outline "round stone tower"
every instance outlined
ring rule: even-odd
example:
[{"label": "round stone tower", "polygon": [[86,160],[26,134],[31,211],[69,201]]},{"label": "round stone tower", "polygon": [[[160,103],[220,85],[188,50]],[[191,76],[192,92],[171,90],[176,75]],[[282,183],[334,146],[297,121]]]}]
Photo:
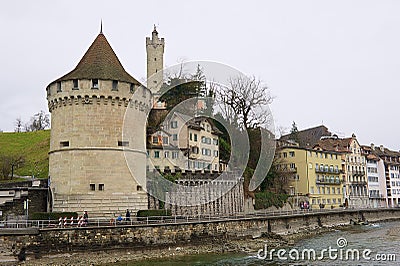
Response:
[{"label": "round stone tower", "polygon": [[[146,114],[152,105],[151,92],[125,71],[122,65],[102,32],[100,32],[74,70],[49,84],[46,90],[49,109],[51,113],[51,137],[49,157],[49,172],[53,211],[74,211],[80,212],[87,210],[90,216],[109,217],[123,212],[127,209],[135,211],[142,209],[147,209],[147,196],[144,185],[136,180],[145,178],[146,170],[146,159],[145,136]],[[127,108],[131,108],[130,113],[134,113],[134,122],[124,124],[124,116]],[[129,169],[125,160],[126,153],[136,161]],[[123,134],[123,126],[130,134]],[[132,98],[134,93],[141,96]]]}]

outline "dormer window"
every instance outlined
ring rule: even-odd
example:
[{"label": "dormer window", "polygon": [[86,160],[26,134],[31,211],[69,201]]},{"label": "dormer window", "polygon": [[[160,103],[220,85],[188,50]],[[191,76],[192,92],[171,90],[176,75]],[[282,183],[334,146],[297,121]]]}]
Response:
[{"label": "dormer window", "polygon": [[57,92],[62,92],[61,87],[61,82],[57,82]]},{"label": "dormer window", "polygon": [[134,93],[134,85],[132,82],[130,85],[130,93]]},{"label": "dormer window", "polygon": [[118,89],[118,81],[117,80],[113,80],[112,83],[112,89],[113,91],[117,91]]},{"label": "dormer window", "polygon": [[98,79],[92,79],[92,89],[98,89],[99,88],[99,84]]},{"label": "dormer window", "polygon": [[78,79],[73,79],[73,90],[78,90],[79,88],[79,84]]}]

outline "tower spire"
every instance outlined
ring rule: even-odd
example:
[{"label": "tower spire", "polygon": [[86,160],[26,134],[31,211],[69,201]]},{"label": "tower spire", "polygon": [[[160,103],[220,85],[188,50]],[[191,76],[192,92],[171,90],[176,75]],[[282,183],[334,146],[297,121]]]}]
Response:
[{"label": "tower spire", "polygon": [[102,19],[101,19],[100,32],[100,34],[104,33],[102,31]]}]

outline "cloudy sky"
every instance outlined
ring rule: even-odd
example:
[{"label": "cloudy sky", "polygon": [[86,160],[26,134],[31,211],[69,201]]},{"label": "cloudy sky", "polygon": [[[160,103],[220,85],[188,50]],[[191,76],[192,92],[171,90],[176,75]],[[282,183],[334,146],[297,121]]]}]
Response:
[{"label": "cloudy sky", "polygon": [[26,121],[36,112],[47,109],[45,89],[50,82],[73,69],[99,32],[99,23],[103,19],[103,31],[127,71],[139,80],[143,80],[146,75],[145,37],[150,35],[154,24],[158,25],[159,36],[166,38],[165,65],[173,65],[182,60],[210,60],[227,64],[247,74],[257,76],[267,84],[276,98],[271,106],[277,127],[289,130],[293,121],[302,129],[323,124],[341,136],[349,136],[354,132],[362,144],[382,144],[394,150],[400,150],[400,124],[398,120],[400,87],[400,1],[317,1],[137,1],[68,1],[0,1],[0,57],[2,63],[0,67],[0,130],[13,131],[16,117]]}]

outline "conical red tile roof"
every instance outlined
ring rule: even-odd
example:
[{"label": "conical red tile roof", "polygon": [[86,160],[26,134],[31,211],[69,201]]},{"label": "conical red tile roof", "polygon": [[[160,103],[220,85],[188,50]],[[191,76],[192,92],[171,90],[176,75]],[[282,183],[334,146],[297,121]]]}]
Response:
[{"label": "conical red tile roof", "polygon": [[53,82],[55,82],[76,79],[92,79],[115,80],[137,84],[141,84],[136,79],[126,72],[118,58],[107,40],[103,33],[100,33],[93,42],[78,64],[75,69]]}]

